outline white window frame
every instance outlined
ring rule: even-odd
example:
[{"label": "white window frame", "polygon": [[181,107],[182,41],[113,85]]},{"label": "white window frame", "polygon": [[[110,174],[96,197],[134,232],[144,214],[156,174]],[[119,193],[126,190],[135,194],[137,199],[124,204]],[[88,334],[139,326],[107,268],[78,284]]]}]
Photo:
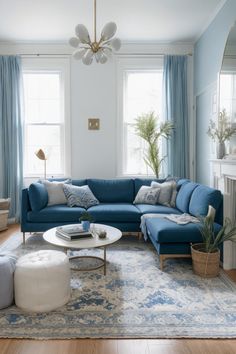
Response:
[{"label": "white window frame", "polygon": [[125,90],[126,84],[127,72],[144,72],[142,71],[153,72],[163,70],[163,57],[154,56],[150,57],[144,57],[121,57],[117,59],[117,91],[118,95],[117,114],[117,169],[116,173],[117,177],[155,177],[154,174],[124,174],[125,159],[125,155],[124,132],[124,126],[125,104]]},{"label": "white window frame", "polygon": [[[64,173],[60,174],[54,174],[53,177],[67,177],[71,176],[71,140],[70,117],[70,59],[67,57],[44,57],[40,58],[32,57],[22,59],[22,72],[52,72],[59,71],[61,75],[60,74],[61,84],[61,88],[63,91],[62,97],[63,99],[62,103],[62,108],[64,112],[64,121],[61,125],[62,131],[61,137],[62,159],[62,165]],[[27,173],[29,174],[24,175],[24,178],[35,179],[33,178],[43,177],[43,175],[37,175]],[[47,125],[60,125],[56,123],[47,123]],[[36,123],[32,125],[38,125]],[[25,131],[26,134],[26,128]]]}]

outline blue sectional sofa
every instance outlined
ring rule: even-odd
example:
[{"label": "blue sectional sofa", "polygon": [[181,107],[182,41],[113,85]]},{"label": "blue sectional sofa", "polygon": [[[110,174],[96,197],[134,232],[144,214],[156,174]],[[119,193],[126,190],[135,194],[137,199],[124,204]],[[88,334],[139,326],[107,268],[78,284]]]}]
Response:
[{"label": "blue sectional sofa", "polygon": [[[211,205],[216,209],[215,228],[218,230],[221,226],[223,221],[223,199],[220,191],[183,179],[177,181],[178,189],[175,208],[171,208],[163,205],[133,204],[136,194],[142,185],[149,186],[154,179],[116,179],[110,180],[94,179],[72,180],[72,185],[81,186],[87,184],[90,188],[95,196],[100,201],[99,205],[93,206],[88,209],[95,222],[110,225],[118,228],[123,232],[136,232],[140,233],[140,220],[142,215],[150,213],[165,214],[177,214],[188,213],[194,216],[206,215],[208,210],[208,206]],[[81,214],[85,209],[78,207],[69,208],[66,204],[60,205],[47,206],[48,199],[47,195],[47,191],[43,184],[39,183],[32,183],[28,189],[23,189],[22,194],[21,228],[24,239],[26,232],[41,232],[53,227],[66,224],[78,223]],[[163,218],[147,218],[146,222],[147,232],[149,238],[158,252],[162,264],[164,259],[175,256],[185,256],[190,254],[190,243],[195,242],[201,242],[202,238],[199,230],[199,226],[195,224],[179,225]],[[165,180],[157,180],[161,183]]]}]

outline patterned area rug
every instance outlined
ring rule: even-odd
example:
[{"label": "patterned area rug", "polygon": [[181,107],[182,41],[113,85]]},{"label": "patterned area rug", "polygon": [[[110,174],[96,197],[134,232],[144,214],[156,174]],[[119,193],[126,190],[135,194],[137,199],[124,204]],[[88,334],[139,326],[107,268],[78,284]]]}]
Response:
[{"label": "patterned area rug", "polygon": [[[164,272],[160,271],[158,264],[158,257],[151,244],[139,242],[135,239],[127,237],[110,247],[107,253],[108,260],[107,275],[104,277],[102,269],[91,272],[79,272],[73,271],[71,281],[72,294],[70,302],[65,306],[49,313],[27,313],[14,306],[0,311],[0,337],[45,339],[64,338],[236,338],[236,287],[222,271],[219,277],[214,279],[203,279],[193,274],[190,260],[171,260],[166,262]],[[40,249],[49,249],[53,247],[45,243],[40,235],[34,235],[28,238],[25,246],[20,245],[13,251],[19,256]],[[1,248],[0,252],[9,250],[19,243],[19,235],[13,237]]]}]

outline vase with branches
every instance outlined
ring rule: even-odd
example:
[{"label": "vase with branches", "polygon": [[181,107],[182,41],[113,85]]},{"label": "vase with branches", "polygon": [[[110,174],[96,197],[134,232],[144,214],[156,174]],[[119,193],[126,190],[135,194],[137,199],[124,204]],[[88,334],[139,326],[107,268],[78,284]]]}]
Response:
[{"label": "vase with branches", "polygon": [[161,137],[168,139],[170,138],[172,131],[174,127],[172,123],[168,121],[159,124],[159,117],[153,112],[148,112],[137,117],[136,121],[134,126],[136,135],[137,135],[143,139],[147,142],[147,150],[143,158],[147,166],[149,166],[154,173],[158,179],[160,171],[161,164],[164,159],[165,158],[160,156],[159,142]]},{"label": "vase with branches", "polygon": [[225,153],[225,141],[229,140],[235,133],[236,135],[236,128],[232,127],[229,116],[227,114],[226,109],[223,109],[219,114],[219,115],[217,123],[210,119],[210,123],[207,132],[208,136],[218,143],[217,150],[217,158],[221,159],[224,157]]}]

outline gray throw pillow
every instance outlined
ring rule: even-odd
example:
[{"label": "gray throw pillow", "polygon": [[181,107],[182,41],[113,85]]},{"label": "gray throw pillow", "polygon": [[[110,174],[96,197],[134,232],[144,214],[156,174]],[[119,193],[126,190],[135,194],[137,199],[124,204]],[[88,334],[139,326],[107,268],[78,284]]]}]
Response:
[{"label": "gray throw pillow", "polygon": [[151,183],[151,187],[156,188],[160,188],[160,190],[157,203],[166,206],[171,207],[175,207],[175,202],[177,194],[176,186],[176,182],[172,181],[161,183],[159,183],[154,181]]},{"label": "gray throw pillow", "polygon": [[160,188],[153,187],[147,186],[142,186],[139,190],[133,203],[134,204],[149,204],[154,205],[157,203],[158,197],[160,190]]},{"label": "gray throw pillow", "polygon": [[54,181],[40,180],[40,181],[45,187],[48,193],[48,206],[56,205],[61,204],[66,204],[67,202],[67,200],[63,189],[63,185],[66,183],[71,183],[71,180],[69,179],[62,181]]},{"label": "gray throw pillow", "polygon": [[85,185],[80,187],[72,185],[68,185],[64,184],[63,189],[67,199],[67,204],[69,207],[78,206],[87,209],[92,206],[100,204],[99,203],[99,202],[90,189],[88,185]]}]

